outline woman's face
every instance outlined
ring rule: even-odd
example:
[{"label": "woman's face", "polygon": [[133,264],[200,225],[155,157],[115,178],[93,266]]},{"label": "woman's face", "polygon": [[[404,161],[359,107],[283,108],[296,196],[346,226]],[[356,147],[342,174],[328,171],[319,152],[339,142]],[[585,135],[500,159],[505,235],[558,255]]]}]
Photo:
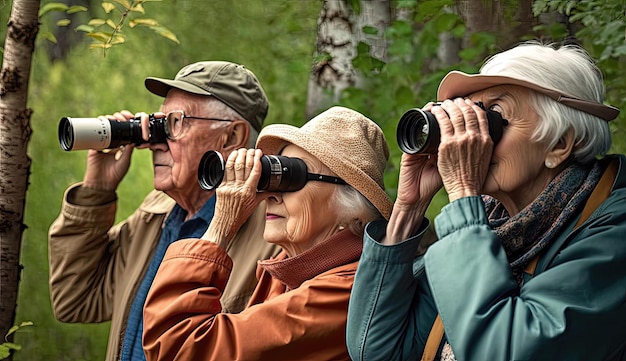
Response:
[{"label": "woman's face", "polygon": [[[301,190],[294,192],[280,192],[274,193],[267,199],[266,222],[264,236],[266,241],[281,246],[290,257],[297,255],[326,239],[338,231],[340,223],[333,196],[338,185],[330,183],[314,181],[309,181]],[[289,145],[281,152],[283,156],[300,158],[306,163],[309,173],[316,173],[328,175],[335,175],[317,159],[307,152],[294,145]]]},{"label": "woman's face", "polygon": [[502,201],[509,212],[513,214],[519,212],[542,192],[554,176],[553,170],[546,168],[545,163],[548,150],[545,144],[530,139],[539,122],[539,117],[531,108],[529,104],[529,89],[517,86],[497,86],[471,94],[469,98],[474,102],[482,101],[486,109],[497,111],[509,122],[504,128],[502,139],[494,148],[490,168],[484,186],[483,192],[493,196]]}]

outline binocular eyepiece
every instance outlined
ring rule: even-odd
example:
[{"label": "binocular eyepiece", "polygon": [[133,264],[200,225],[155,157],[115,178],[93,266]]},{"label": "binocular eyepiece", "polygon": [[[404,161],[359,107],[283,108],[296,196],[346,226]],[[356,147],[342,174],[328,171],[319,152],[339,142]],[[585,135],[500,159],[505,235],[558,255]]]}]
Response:
[{"label": "binocular eyepiece", "polygon": [[[78,118],[62,117],[58,127],[58,137],[61,148],[65,151],[91,149],[99,150],[116,148],[122,145],[133,143],[137,145],[147,142],[142,139],[141,122],[139,117],[128,120],[130,121],[106,120],[102,120],[98,118]],[[154,144],[166,142],[166,122],[165,118],[155,118],[153,114],[149,114],[149,121],[150,137],[148,143]]]},{"label": "binocular eyepiece", "polygon": [[[440,141],[440,129],[437,121],[434,115],[430,112],[417,108],[413,108],[408,110],[401,116],[396,133],[398,145],[403,152],[409,154],[415,154],[419,153],[426,154],[437,154]],[[507,120],[503,118],[499,112],[486,109],[482,103],[478,102],[476,104],[486,111],[489,127],[489,133],[495,146],[500,140],[503,133],[503,127],[508,124]]]},{"label": "binocular eyepiece", "polygon": [[[262,155],[261,160],[262,170],[258,185],[256,190],[261,190],[279,192],[292,192],[302,189],[307,182],[308,169],[305,163],[302,159],[276,155]],[[221,153],[211,150],[205,153],[201,159],[198,170],[198,180],[201,188],[205,190],[211,190],[217,187],[223,179],[225,168],[225,163]]]}]

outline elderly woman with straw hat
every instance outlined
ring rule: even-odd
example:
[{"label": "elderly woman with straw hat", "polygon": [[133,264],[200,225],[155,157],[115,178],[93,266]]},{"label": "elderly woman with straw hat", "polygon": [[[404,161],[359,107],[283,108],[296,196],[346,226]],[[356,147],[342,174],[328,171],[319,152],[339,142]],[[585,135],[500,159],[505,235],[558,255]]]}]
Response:
[{"label": "elderly woman with straw hat", "polygon": [[[383,133],[375,123],[358,112],[342,107],[333,107],[314,118],[300,128],[281,124],[269,125],[260,132],[256,149],[241,149],[232,153],[225,162],[224,178],[218,188],[215,217],[202,239],[187,239],[176,242],[169,247],[152,286],[145,305],[143,344],[148,360],[349,360],[345,339],[345,330],[349,297],[362,247],[362,232],[367,223],[376,219],[388,219],[393,204],[384,189],[383,176],[389,152]],[[264,238],[257,241],[278,244],[284,250],[274,259],[258,261],[259,283],[246,309],[237,314],[221,313],[220,297],[229,280],[232,262],[227,253],[229,241],[256,207],[266,203]],[[300,189],[279,192],[257,190],[262,170],[262,154],[279,155],[304,161],[309,178]]]},{"label": "elderly woman with straw hat", "polygon": [[[350,302],[347,332],[350,353],[354,360],[624,360],[626,356],[626,240],[626,159],[625,155],[606,155],[611,143],[610,121],[616,118],[620,110],[605,104],[602,74],[588,54],[580,46],[527,42],[491,57],[476,75],[453,71],[440,82],[438,93],[439,105],[427,104],[442,133],[436,156],[405,153],[401,162],[398,195],[389,223],[371,222],[366,229],[365,243]],[[423,217],[430,201],[443,184],[450,202],[434,220],[438,239],[423,256],[415,257],[421,231],[430,223]],[[485,108],[507,120],[501,140],[494,145]]]}]

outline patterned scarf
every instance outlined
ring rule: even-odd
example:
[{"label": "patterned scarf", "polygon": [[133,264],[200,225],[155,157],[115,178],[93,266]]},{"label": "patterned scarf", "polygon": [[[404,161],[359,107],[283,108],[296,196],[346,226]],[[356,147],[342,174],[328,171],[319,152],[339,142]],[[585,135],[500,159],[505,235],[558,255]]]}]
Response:
[{"label": "patterned scarf", "polygon": [[[483,199],[490,226],[500,239],[507,255],[512,270],[518,284],[522,285],[525,266],[538,254],[552,243],[563,227],[585,203],[600,179],[604,170],[600,162],[596,161],[592,167],[585,166],[575,162],[571,164],[555,177],[542,193],[530,204],[517,214],[511,217],[501,203],[494,198],[484,195]],[[440,361],[456,361],[453,351],[446,339],[442,352]]]},{"label": "patterned scarf", "polygon": [[483,196],[484,203],[490,226],[500,238],[510,263],[511,268],[520,286],[523,275],[523,269],[536,255],[552,243],[555,238],[559,235],[564,225],[568,223],[589,197],[601,177],[603,170],[600,162],[596,161],[592,167],[585,166],[575,162],[571,164],[555,177],[542,193],[531,203],[517,214],[511,217],[498,200],[488,196]]}]

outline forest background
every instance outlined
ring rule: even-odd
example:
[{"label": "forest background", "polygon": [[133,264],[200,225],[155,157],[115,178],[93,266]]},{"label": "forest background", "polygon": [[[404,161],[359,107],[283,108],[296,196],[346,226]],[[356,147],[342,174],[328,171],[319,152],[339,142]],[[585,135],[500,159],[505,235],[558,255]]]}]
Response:
[{"label": "forest background", "polygon": [[[307,112],[308,85],[312,73],[328,60],[318,53],[318,17],[326,2],[321,0],[171,0],[144,5],[149,15],[175,34],[179,43],[165,39],[146,29],[125,30],[126,42],[107,51],[89,49],[89,41],[80,33],[58,27],[59,14],[52,13],[42,16],[31,72],[28,105],[34,112],[31,120],[32,134],[27,153],[32,161],[25,213],[21,257],[22,270],[16,318],[16,322],[31,321],[33,325],[18,330],[14,341],[23,348],[13,356],[15,360],[103,360],[108,334],[108,323],[93,325],[58,323],[52,315],[48,289],[47,232],[50,224],[58,214],[64,189],[83,178],[86,151],[65,152],[59,147],[57,132],[58,121],[62,116],[91,117],[121,110],[155,112],[163,100],[145,90],[143,83],[146,76],[172,77],[183,65],[202,60],[227,60],[243,64],[257,74],[270,100],[270,109],[266,123],[285,123],[301,126],[312,115]],[[397,166],[401,153],[396,144],[395,129],[400,115],[408,108],[419,107],[435,98],[437,83],[451,68],[475,72],[487,55],[502,49],[502,32],[477,32],[466,38],[463,14],[454,14],[444,5],[454,5],[454,0],[392,1],[395,9],[411,9],[409,21],[393,21],[382,35],[389,45],[387,57],[383,60],[372,57],[367,46],[360,46],[352,61],[361,78],[358,86],[348,87],[331,103],[351,107],[366,114],[384,129],[391,149],[391,158],[385,180],[389,194],[394,198],[397,181]],[[498,15],[513,28],[517,9],[533,3],[533,32],[516,35],[515,41],[538,38],[558,41],[575,36],[596,58],[606,78],[608,102],[623,109],[626,104],[625,60],[626,46],[624,17],[626,2],[622,0],[586,1],[585,7],[574,1],[537,1],[510,0],[497,2],[504,13]],[[131,168],[118,190],[118,221],[128,216],[152,188],[151,153],[145,150],[134,151]],[[439,62],[443,33],[452,38],[464,39],[454,61]],[[612,153],[626,151],[625,114],[612,123],[614,142]],[[12,1],[2,0],[0,4],[0,39],[4,39]],[[445,195],[441,194],[428,212],[432,218],[445,203]],[[90,16],[102,14],[99,1],[88,1]],[[349,4],[358,13],[359,1],[349,0]],[[56,44],[47,40],[55,34]],[[485,13],[486,20],[497,15]]]}]

